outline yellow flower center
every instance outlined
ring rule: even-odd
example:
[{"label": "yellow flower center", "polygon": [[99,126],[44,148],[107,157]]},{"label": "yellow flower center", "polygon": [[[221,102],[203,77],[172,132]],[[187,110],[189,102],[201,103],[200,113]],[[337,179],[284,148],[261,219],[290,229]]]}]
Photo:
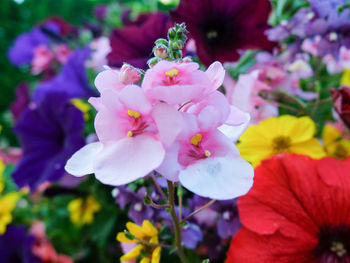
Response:
[{"label": "yellow flower center", "polygon": [[289,137],[283,136],[279,136],[275,138],[274,138],[272,143],[273,151],[276,154],[284,152],[288,152],[291,145],[291,140]]},{"label": "yellow flower center", "polygon": [[180,71],[175,68],[174,68],[170,70],[165,72],[165,75],[169,77],[171,80],[174,76],[178,75],[179,72]]},{"label": "yellow flower center", "polygon": [[137,112],[138,111],[128,110],[127,113],[130,117],[135,117],[133,118],[138,119],[140,116],[141,118],[141,113]]},{"label": "yellow flower center", "polygon": [[341,159],[342,160],[346,158],[349,154],[348,150],[342,145],[340,144],[338,144],[333,154],[334,157],[338,159]]},{"label": "yellow flower center", "polygon": [[193,136],[190,140],[190,143],[195,146],[199,146],[198,145],[202,140],[202,134],[198,133],[197,134]]}]

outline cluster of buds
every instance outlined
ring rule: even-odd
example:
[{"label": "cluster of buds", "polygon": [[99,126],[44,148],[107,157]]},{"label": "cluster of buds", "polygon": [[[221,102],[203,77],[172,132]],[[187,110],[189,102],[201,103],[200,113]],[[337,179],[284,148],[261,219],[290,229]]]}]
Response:
[{"label": "cluster of buds", "polygon": [[168,30],[168,40],[164,39],[165,38],[160,38],[155,41],[155,46],[153,49],[154,57],[148,60],[149,67],[153,67],[157,63],[162,60],[167,60],[174,61],[182,59],[182,49],[184,48],[187,37],[186,35],[188,32],[184,23],[180,24],[177,24],[173,27]]}]

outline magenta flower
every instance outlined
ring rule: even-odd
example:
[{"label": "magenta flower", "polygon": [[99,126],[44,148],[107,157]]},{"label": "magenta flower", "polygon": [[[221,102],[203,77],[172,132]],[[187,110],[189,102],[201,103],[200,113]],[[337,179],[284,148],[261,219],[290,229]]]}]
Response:
[{"label": "magenta flower", "polygon": [[271,7],[268,0],[209,0],[205,1],[201,0],[181,0],[178,8],[170,14],[172,18],[177,23],[185,22],[192,38],[196,41],[197,53],[201,61],[207,66],[215,60],[222,62],[231,61],[236,61],[239,57],[238,50],[251,48],[264,49],[271,49],[274,44],[268,40],[264,33],[268,27],[267,22]]},{"label": "magenta flower", "polygon": [[102,91],[100,98],[91,101],[98,111],[95,121],[95,126],[99,141],[88,145],[80,150],[67,162],[66,170],[76,176],[80,176],[92,173],[95,173],[97,179],[105,184],[116,185],[121,185],[129,183],[148,174],[162,163],[165,155],[165,146],[172,144],[178,134],[182,128],[182,121],[181,114],[169,105],[162,103],[153,106],[139,87],[134,85],[129,85],[119,92],[108,89]]},{"label": "magenta flower", "polygon": [[152,13],[140,15],[138,19],[135,22],[129,23],[121,29],[114,29],[110,37],[111,52],[107,55],[108,64],[113,67],[121,67],[125,61],[135,67],[146,69],[147,67],[147,60],[151,58],[151,54],[150,50],[152,50],[155,41],[159,38],[165,38],[167,34],[167,31],[171,24],[169,17],[165,14],[160,12]]}]

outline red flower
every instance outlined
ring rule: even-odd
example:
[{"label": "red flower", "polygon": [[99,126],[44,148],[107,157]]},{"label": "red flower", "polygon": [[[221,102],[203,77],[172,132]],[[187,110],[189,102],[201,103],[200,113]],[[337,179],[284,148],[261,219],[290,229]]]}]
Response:
[{"label": "red flower", "polygon": [[243,227],[233,239],[225,263],[350,263],[350,158],[342,161],[329,157],[319,160],[313,160],[306,156],[290,155],[283,155],[263,162],[256,170],[254,185],[247,195],[239,199],[238,206]]},{"label": "red flower", "polygon": [[334,107],[337,112],[340,116],[347,127],[350,128],[350,87],[345,86],[340,89],[331,89],[331,93],[334,103]]},{"label": "red flower", "polygon": [[159,38],[166,38],[168,29],[172,25],[169,17],[163,13],[157,12],[158,13],[141,14],[135,22],[127,22],[127,25],[121,29],[114,29],[110,37],[111,51],[107,57],[109,65],[113,67],[121,67],[125,61],[135,67],[146,69],[147,68],[147,60],[151,58],[155,40]]},{"label": "red flower", "polygon": [[173,20],[179,23],[185,22],[191,36],[196,42],[198,57],[204,64],[208,65],[217,60],[221,62],[234,61],[239,58],[238,49],[245,49],[253,48],[262,49],[270,49],[275,45],[268,40],[264,33],[268,26],[267,22],[271,7],[269,0],[181,0],[177,9],[170,14]]}]

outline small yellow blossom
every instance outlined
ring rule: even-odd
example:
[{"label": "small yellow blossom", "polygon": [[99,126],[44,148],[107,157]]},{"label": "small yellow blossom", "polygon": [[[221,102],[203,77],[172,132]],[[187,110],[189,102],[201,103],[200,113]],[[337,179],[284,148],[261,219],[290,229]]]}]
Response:
[{"label": "small yellow blossom", "polygon": [[322,137],[327,154],[336,158],[340,159],[344,159],[349,156],[350,156],[350,141],[342,139],[342,135],[340,131],[337,128],[330,124],[326,124],[323,130]]},{"label": "small yellow blossom", "polygon": [[73,99],[72,98],[71,103],[82,112],[84,116],[84,120],[89,120],[90,116],[89,115],[90,105],[82,100],[80,99]]},{"label": "small yellow blossom", "polygon": [[101,208],[100,204],[95,200],[93,196],[89,196],[85,201],[81,198],[73,199],[75,200],[70,201],[68,205],[68,209],[70,213],[70,218],[73,223],[79,226],[81,226],[85,224],[90,224],[93,222],[94,218],[94,214],[100,210]]},{"label": "small yellow blossom", "polygon": [[12,220],[12,212],[21,196],[21,194],[17,192],[13,192],[7,194],[0,198],[0,235],[4,234],[6,231],[7,226]]},{"label": "small yellow blossom", "polygon": [[306,155],[316,159],[324,157],[326,155],[322,146],[314,136],[316,131],[315,123],[310,118],[305,116],[300,118],[288,115],[284,115],[279,117],[273,117],[263,120],[259,124],[250,126],[240,139],[240,143],[237,145],[241,153],[241,156],[251,163],[255,168],[263,160],[271,157],[274,155],[282,153],[293,153]]},{"label": "small yellow blossom", "polygon": [[124,232],[118,233],[116,238],[119,242],[126,243],[137,243],[137,245],[131,250],[120,258],[120,261],[126,261],[136,259],[140,257],[141,259],[139,263],[159,263],[161,255],[161,246],[151,246],[140,242],[140,240],[144,241],[148,243],[157,244],[159,243],[158,236],[158,231],[152,224],[149,220],[144,220],[141,226],[134,224],[136,223],[128,222],[126,225],[126,227],[131,234],[136,238],[134,239],[129,239]]},{"label": "small yellow blossom", "polygon": [[345,69],[340,81],[340,84],[348,86],[350,86],[350,69]]}]

